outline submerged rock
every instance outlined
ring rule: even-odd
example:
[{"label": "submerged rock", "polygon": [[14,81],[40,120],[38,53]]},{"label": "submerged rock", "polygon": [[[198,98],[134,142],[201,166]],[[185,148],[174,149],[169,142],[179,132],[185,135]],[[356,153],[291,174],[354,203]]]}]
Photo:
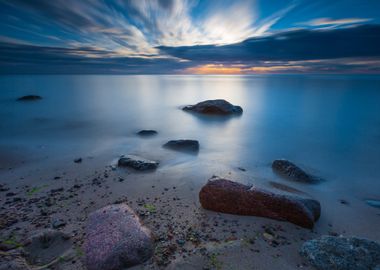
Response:
[{"label": "submerged rock", "polygon": [[350,237],[322,236],[321,238],[307,241],[303,245],[300,251],[301,255],[307,258],[314,267],[319,270],[328,270],[332,269],[337,270],[369,270],[371,269],[376,270],[380,269],[380,244],[370,240],[360,238]]},{"label": "submerged rock", "polygon": [[42,98],[41,96],[37,95],[27,95],[25,96],[24,96],[17,98],[17,101],[34,101],[41,100]]},{"label": "submerged rock", "polygon": [[132,155],[126,155],[128,156],[123,156],[119,159],[118,164],[118,166],[126,167],[130,167],[136,170],[143,171],[149,170],[153,170],[157,168],[159,164],[158,162],[146,159],[138,156]]},{"label": "submerged rock", "polygon": [[310,183],[316,183],[320,180],[318,178],[311,175],[310,175],[293,163],[287,160],[283,159],[278,159],[280,160],[274,160],[272,164],[272,168],[275,172],[284,177],[290,180],[299,182]]},{"label": "submerged rock", "polygon": [[40,231],[33,235],[27,240],[24,250],[26,255],[26,259],[30,264],[35,265],[45,265],[62,256],[65,252],[71,248],[71,244],[70,237],[62,232],[54,230],[48,229]]},{"label": "submerged rock", "polygon": [[207,184],[203,186],[199,194],[200,204],[206,209],[230,214],[258,216],[270,218],[283,221],[287,221],[306,228],[313,228],[315,222],[319,219],[321,209],[320,204],[317,200],[303,198],[295,196],[276,194],[265,190],[259,189],[217,177],[209,179]]},{"label": "submerged rock", "polygon": [[178,151],[191,152],[195,152],[199,151],[199,142],[196,140],[183,139],[179,140],[171,140],[164,144],[163,147]]},{"label": "submerged rock", "polygon": [[154,130],[142,130],[138,132],[137,131],[137,135],[144,137],[153,136],[158,134],[158,132]]},{"label": "submerged rock", "polygon": [[240,106],[237,106],[233,105],[225,100],[221,99],[218,99],[214,100],[208,100],[198,103],[194,105],[188,105],[184,107],[183,108],[184,111],[190,111],[198,113],[207,114],[223,115],[238,114],[242,114],[243,110]]},{"label": "submerged rock", "polygon": [[84,246],[85,252],[85,262],[88,270],[111,270],[122,269],[140,264],[149,259],[153,254],[153,241],[149,230],[142,225],[138,217],[128,205],[124,204],[113,204],[100,209],[94,212],[89,216],[86,228],[86,234]]},{"label": "submerged rock", "polygon": [[371,206],[376,208],[380,208],[380,200],[367,199],[366,202],[367,204]]}]

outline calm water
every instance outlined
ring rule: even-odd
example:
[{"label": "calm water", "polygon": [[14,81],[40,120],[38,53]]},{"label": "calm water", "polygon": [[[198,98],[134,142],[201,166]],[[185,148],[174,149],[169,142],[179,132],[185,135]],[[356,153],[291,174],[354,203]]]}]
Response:
[{"label": "calm water", "polygon": [[[341,190],[359,198],[380,197],[380,77],[372,76],[293,76],[4,76],[0,77],[0,148],[2,152],[16,150],[25,155],[38,155],[43,150],[44,155],[61,156],[90,155],[105,152],[119,154],[132,152],[159,159],[164,167],[179,162],[205,163],[210,171],[225,166],[240,166],[254,172],[258,177],[271,178],[270,164],[273,159],[286,158],[294,161],[327,180],[316,189],[325,189],[333,192]],[[181,106],[215,98],[223,98],[244,108],[242,117],[228,118],[199,117],[179,110]],[[198,139],[201,145],[201,150],[198,156],[175,154],[160,147],[167,140],[180,138]],[[139,139],[134,133],[141,129],[157,129],[160,135],[150,139]],[[15,98],[28,94],[37,94],[43,96],[43,100],[35,102],[16,102]]]}]

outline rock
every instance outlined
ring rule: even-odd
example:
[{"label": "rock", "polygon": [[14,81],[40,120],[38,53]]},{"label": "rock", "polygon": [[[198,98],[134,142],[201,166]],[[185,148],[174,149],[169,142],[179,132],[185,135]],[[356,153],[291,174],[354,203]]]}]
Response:
[{"label": "rock", "polygon": [[78,158],[73,160],[75,161],[73,162],[77,163],[81,163],[82,162],[82,158]]},{"label": "rock", "polygon": [[200,202],[203,208],[219,212],[241,215],[248,215],[265,217],[283,221],[287,221],[306,228],[313,228],[315,222],[319,219],[321,209],[320,204],[317,200],[303,198],[291,195],[276,194],[265,190],[252,187],[217,177],[209,179],[207,184],[203,186],[199,194]]},{"label": "rock", "polygon": [[107,206],[94,212],[89,216],[86,228],[86,234],[84,248],[86,257],[85,262],[88,270],[113,270],[122,269],[140,264],[149,259],[153,254],[153,241],[149,230],[142,225],[138,217],[128,205],[122,203]]},{"label": "rock", "polygon": [[26,259],[30,264],[39,266],[47,264],[60,257],[67,251],[71,248],[71,244],[70,237],[64,233],[59,231],[49,229],[45,229],[36,233],[29,238],[26,242],[24,249],[26,255]]},{"label": "rock", "polygon": [[351,237],[322,236],[321,238],[307,241],[302,245],[300,252],[301,255],[307,258],[314,267],[319,270],[328,270],[332,269],[337,270],[362,270],[379,269],[380,265],[380,244],[370,240],[359,238]]},{"label": "rock", "polygon": [[183,107],[184,112],[185,111],[189,111],[204,114],[225,115],[237,114],[238,115],[242,114],[243,110],[240,106],[237,106],[233,105],[225,100],[221,99],[217,99],[215,100],[208,100],[198,103],[194,105],[190,105]]},{"label": "rock", "polygon": [[289,161],[284,159],[280,159],[278,160],[274,160],[272,164],[272,168],[275,172],[284,177],[290,180],[299,182],[308,183],[315,183],[319,181],[319,179],[311,175],[310,175],[296,165]]},{"label": "rock", "polygon": [[376,208],[380,208],[380,200],[377,200],[370,199],[366,200],[366,203],[371,206]]},{"label": "rock", "polygon": [[66,224],[66,222],[61,219],[54,219],[52,222],[52,227],[55,229],[57,229],[65,226]]},{"label": "rock", "polygon": [[118,162],[118,166],[126,167],[130,167],[136,170],[143,171],[149,170],[153,170],[157,168],[159,164],[158,162],[142,158],[138,156],[133,155],[129,155],[120,157]]},{"label": "rock", "polygon": [[27,95],[25,96],[24,96],[17,98],[17,101],[34,101],[41,100],[42,98],[41,96],[37,95]]},{"label": "rock", "polygon": [[180,139],[182,140],[171,140],[164,144],[163,147],[178,151],[189,152],[195,152],[199,151],[199,142],[196,140]]},{"label": "rock", "polygon": [[158,132],[154,130],[142,130],[138,132],[137,131],[137,135],[144,137],[146,137],[156,135],[158,134]]}]

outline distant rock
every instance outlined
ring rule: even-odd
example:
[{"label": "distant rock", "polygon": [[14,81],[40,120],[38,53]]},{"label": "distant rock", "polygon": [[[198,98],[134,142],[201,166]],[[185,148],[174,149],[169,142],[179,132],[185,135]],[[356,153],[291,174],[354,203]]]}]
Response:
[{"label": "distant rock", "polygon": [[274,160],[272,164],[272,168],[275,172],[284,177],[290,180],[298,182],[309,183],[316,183],[320,181],[318,178],[307,173],[303,170],[293,163],[287,160],[283,159],[278,159],[280,160]]},{"label": "distant rock", "polygon": [[82,158],[77,158],[73,160],[75,161],[73,162],[77,163],[81,163],[82,162]]},{"label": "distant rock", "polygon": [[219,212],[240,215],[248,215],[265,217],[283,221],[287,221],[306,228],[313,228],[315,222],[319,219],[321,209],[320,204],[317,200],[303,198],[291,195],[286,195],[276,194],[269,191],[248,186],[228,180],[217,177],[210,178],[207,184],[203,186],[199,194],[200,202],[203,208]]},{"label": "distant rock", "polygon": [[146,159],[138,156],[132,155],[121,156],[118,162],[118,166],[127,167],[129,167],[139,171],[153,170],[157,168],[159,164],[158,162]]},{"label": "distant rock", "polygon": [[158,134],[158,132],[154,130],[142,130],[138,132],[137,131],[137,135],[144,137],[153,136]]},{"label": "distant rock", "polygon": [[380,269],[380,244],[370,240],[360,238],[350,237],[322,236],[322,238],[306,241],[303,245],[300,251],[301,255],[307,258],[314,267],[319,270],[372,270],[376,270]]},{"label": "distant rock", "polygon": [[17,98],[17,101],[34,101],[41,100],[42,98],[41,96],[37,95],[27,95],[25,96],[24,96]]},{"label": "distant rock", "polygon": [[195,152],[199,151],[199,142],[196,140],[183,139],[179,140],[171,140],[164,144],[163,147],[178,151],[189,152]]},{"label": "distant rock", "polygon": [[142,225],[139,219],[132,209],[125,204],[113,204],[100,209],[94,212],[89,215],[86,230],[86,234],[84,246],[85,254],[85,263],[88,270],[113,270],[122,269],[143,263],[153,255],[153,241],[149,230]]},{"label": "distant rock", "polygon": [[31,264],[40,266],[45,265],[62,256],[65,252],[71,248],[71,244],[70,237],[62,232],[54,230],[49,229],[45,229],[36,233],[29,238],[26,243],[24,249],[26,256],[26,260]]},{"label": "distant rock", "polygon": [[367,198],[366,203],[371,206],[376,208],[380,208],[380,200],[368,199]]},{"label": "distant rock", "polygon": [[240,106],[237,106],[233,105],[225,100],[221,99],[218,99],[214,100],[208,100],[198,103],[194,105],[188,105],[184,107],[183,108],[184,111],[189,111],[204,114],[225,115],[238,114],[236,115],[242,114],[243,110]]}]

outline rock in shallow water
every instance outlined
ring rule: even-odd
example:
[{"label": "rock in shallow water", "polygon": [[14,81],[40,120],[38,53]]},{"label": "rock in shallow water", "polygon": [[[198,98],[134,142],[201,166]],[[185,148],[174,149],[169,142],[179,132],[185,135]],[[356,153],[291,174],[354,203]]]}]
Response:
[{"label": "rock in shallow water", "polygon": [[140,264],[149,259],[153,254],[153,242],[149,230],[143,226],[137,216],[130,207],[125,204],[116,204],[104,207],[94,212],[89,216],[86,228],[86,235],[84,247],[86,256],[85,261],[88,270],[116,270]]},{"label": "rock in shallow water", "polygon": [[202,207],[206,209],[230,214],[258,216],[270,218],[278,220],[287,221],[306,228],[313,228],[315,222],[319,219],[321,210],[319,201],[293,196],[276,194],[265,190],[259,189],[217,177],[209,179],[206,185],[202,187],[199,197]]},{"label": "rock in shallow water", "polygon": [[376,208],[380,208],[380,200],[377,200],[370,199],[366,200],[366,203],[371,206]]},{"label": "rock in shallow water", "polygon": [[353,237],[322,236],[321,238],[307,241],[303,245],[300,251],[301,255],[307,258],[314,267],[319,270],[369,270],[371,269],[376,270],[380,269],[380,244],[370,240]]},{"label": "rock in shallow water", "polygon": [[62,256],[65,252],[71,248],[71,244],[70,237],[62,232],[54,230],[49,229],[45,229],[34,234],[28,239],[24,249],[26,255],[26,259],[30,264],[35,265],[45,265]]},{"label": "rock in shallow water", "polygon": [[153,136],[158,134],[158,132],[154,130],[142,130],[138,132],[137,131],[137,135],[144,137]]},{"label": "rock in shallow water", "polygon": [[24,96],[17,98],[17,101],[34,101],[41,100],[42,98],[41,96],[35,95],[27,95],[25,96]]},{"label": "rock in shallow water", "polygon": [[163,147],[178,151],[189,152],[195,152],[199,151],[199,142],[196,140],[180,139],[182,140],[172,140],[163,145]]},{"label": "rock in shallow water", "polygon": [[132,155],[126,155],[128,156],[123,156],[119,159],[118,164],[118,166],[126,167],[130,167],[136,170],[143,171],[149,170],[153,170],[157,168],[159,164],[158,162],[146,159],[138,156]]},{"label": "rock in shallow water", "polygon": [[233,105],[225,100],[221,99],[217,99],[215,100],[208,100],[198,103],[194,105],[190,105],[183,107],[184,112],[185,111],[190,111],[205,114],[225,115],[238,114],[236,115],[242,114],[243,110],[240,106],[237,106]]},{"label": "rock in shallow water", "polygon": [[293,163],[287,160],[283,159],[278,159],[280,160],[274,160],[272,164],[272,167],[275,172],[285,177],[290,180],[298,182],[309,183],[315,183],[319,182],[319,179],[307,173],[303,170]]}]

